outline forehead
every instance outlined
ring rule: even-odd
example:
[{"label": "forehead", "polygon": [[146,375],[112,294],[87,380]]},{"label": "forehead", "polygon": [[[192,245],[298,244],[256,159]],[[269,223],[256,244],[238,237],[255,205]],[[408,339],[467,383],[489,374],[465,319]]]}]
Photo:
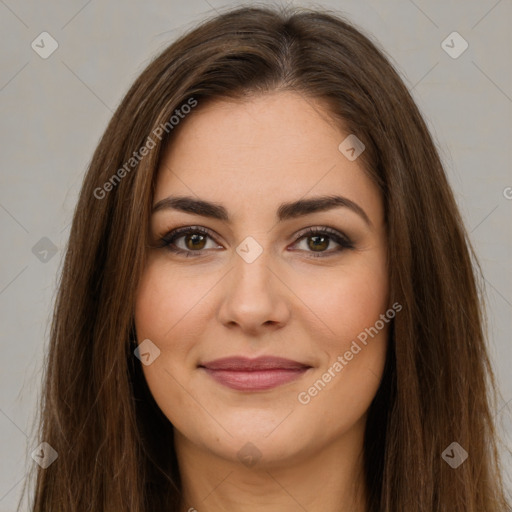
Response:
[{"label": "forehead", "polygon": [[380,194],[357,160],[351,162],[337,148],[349,134],[333,121],[322,103],[293,92],[283,91],[235,101],[219,99],[198,106],[191,115],[183,120],[162,157],[157,180],[154,203],[171,194],[195,195],[235,207],[252,201],[254,206],[271,205],[277,202],[293,200],[306,196],[339,193],[355,201],[366,203],[376,221],[381,213]]}]

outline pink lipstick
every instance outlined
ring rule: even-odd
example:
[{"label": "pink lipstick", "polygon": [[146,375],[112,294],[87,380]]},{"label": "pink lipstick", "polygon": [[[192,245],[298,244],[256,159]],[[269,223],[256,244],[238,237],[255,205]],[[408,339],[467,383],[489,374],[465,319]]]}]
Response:
[{"label": "pink lipstick", "polygon": [[223,385],[236,390],[245,391],[260,391],[270,389],[293,381],[300,378],[311,366],[295,361],[278,357],[263,356],[253,359],[242,357],[228,357],[200,364],[199,367],[204,369],[213,379]]}]

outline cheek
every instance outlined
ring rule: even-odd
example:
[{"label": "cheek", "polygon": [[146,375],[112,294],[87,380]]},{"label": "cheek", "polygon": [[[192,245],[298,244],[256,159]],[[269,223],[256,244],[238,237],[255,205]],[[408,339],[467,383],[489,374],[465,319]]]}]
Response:
[{"label": "cheek", "polygon": [[187,377],[185,361],[191,342],[199,334],[193,332],[193,324],[187,323],[187,314],[201,297],[200,290],[195,290],[184,286],[185,280],[176,269],[168,270],[163,262],[157,260],[149,262],[142,276],[137,293],[135,308],[135,324],[138,343],[146,339],[151,340],[160,350],[159,356],[149,365],[141,365],[148,386],[155,401],[172,424],[179,424],[180,415],[175,412],[186,409],[193,418],[194,413],[191,409],[187,397],[183,392],[183,385],[187,386]]},{"label": "cheek", "polygon": [[[333,428],[315,432],[318,437],[326,440],[347,431],[362,418],[373,400],[380,384],[386,359],[389,331],[389,321],[383,322],[380,318],[387,310],[387,290],[385,286],[377,289],[373,280],[350,278],[345,282],[346,288],[332,290],[331,301],[325,303],[321,319],[335,332],[321,338],[317,344],[327,356],[319,370],[305,384],[297,398],[304,415],[304,421],[308,421],[317,428],[330,424]],[[322,418],[321,422],[312,418]]]},{"label": "cheek", "polygon": [[[192,312],[193,306],[197,304],[201,296],[200,292],[187,287],[184,279],[176,269],[169,271],[164,263],[157,260],[148,264],[142,276],[137,294],[135,308],[135,324],[138,343],[148,339],[157,346],[160,352],[151,364],[141,366],[147,382],[153,396],[162,409],[168,402],[180,407],[183,398],[178,383],[186,384],[188,359],[194,338],[200,335],[194,331],[195,324],[188,321]],[[164,411],[170,420],[172,411]]]},{"label": "cheek", "polygon": [[303,298],[308,307],[322,322],[325,342],[329,345],[324,348],[329,352],[338,351],[367,328],[374,325],[381,315],[385,313],[388,308],[388,279],[387,272],[382,257],[361,259],[356,265],[348,265],[323,276],[316,275],[314,284],[308,279],[300,278],[297,282],[297,295]]},{"label": "cheek", "polygon": [[328,292],[324,295],[317,294],[312,306],[317,311],[322,312],[321,319],[335,332],[323,338],[324,349],[329,355],[329,363],[321,370],[326,372],[319,376],[321,381],[311,382],[312,409],[339,426],[341,430],[345,429],[363,415],[372,401],[379,386],[385,364],[390,317],[383,323],[381,315],[385,315],[389,308],[388,276],[384,255],[375,253],[375,258],[361,259],[359,264],[348,267],[346,271],[337,274],[336,278],[325,282]]},{"label": "cheek", "polygon": [[137,294],[135,310],[135,321],[139,341],[148,338],[164,348],[168,340],[172,338],[177,345],[182,337],[178,334],[187,326],[188,337],[190,337],[190,327],[194,325],[189,323],[187,315],[191,314],[194,309],[198,307],[208,283],[203,280],[196,280],[175,268],[167,268],[164,262],[157,260],[150,262],[143,273]]},{"label": "cheek", "polygon": [[139,341],[145,338],[152,339],[154,341],[160,341],[161,333],[165,331],[166,324],[168,330],[172,325],[172,317],[178,313],[177,308],[178,302],[174,296],[169,293],[175,283],[171,282],[171,274],[166,275],[159,271],[156,265],[150,264],[145,270],[140,282],[136,300],[135,317],[138,339]]}]

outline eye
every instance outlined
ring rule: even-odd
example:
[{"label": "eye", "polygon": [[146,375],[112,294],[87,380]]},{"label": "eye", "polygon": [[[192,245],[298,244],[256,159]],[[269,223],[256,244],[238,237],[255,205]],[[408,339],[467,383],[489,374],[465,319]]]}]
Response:
[{"label": "eye", "polygon": [[[208,239],[214,240],[209,230],[200,226],[189,226],[173,230],[161,238],[158,247],[164,247],[168,250],[176,254],[193,257],[201,256],[206,249],[219,248],[223,248],[219,246],[207,248]],[[347,236],[329,227],[314,227],[308,229],[300,234],[293,245],[306,241],[304,252],[310,253],[308,257],[326,257],[342,251],[346,249],[353,249],[354,245]],[[326,250],[333,242],[339,246],[333,250]],[[180,248],[180,241],[183,243]]]},{"label": "eye", "polygon": [[[164,247],[174,253],[193,257],[200,256],[203,250],[207,249],[206,244],[208,238],[212,239],[210,232],[206,229],[199,226],[188,226],[190,227],[179,228],[170,232],[161,238],[159,247]],[[179,247],[177,243],[182,238],[184,247]]]},{"label": "eye", "polygon": [[[305,241],[306,251],[310,253],[307,257],[327,257],[336,253],[338,253],[346,249],[353,249],[354,246],[351,240],[345,235],[329,227],[314,227],[308,229],[300,235],[295,244],[299,242]],[[333,240],[338,246],[335,250],[326,251]]]}]

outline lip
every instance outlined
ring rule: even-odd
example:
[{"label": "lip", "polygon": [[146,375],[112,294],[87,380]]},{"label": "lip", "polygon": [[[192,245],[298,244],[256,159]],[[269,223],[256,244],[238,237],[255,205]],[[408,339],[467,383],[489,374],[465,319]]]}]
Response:
[{"label": "lip", "polygon": [[219,359],[197,365],[215,380],[221,384],[232,389],[243,391],[259,391],[271,389],[293,381],[301,377],[311,366],[295,361],[279,357],[265,356],[252,359],[238,356]]}]

